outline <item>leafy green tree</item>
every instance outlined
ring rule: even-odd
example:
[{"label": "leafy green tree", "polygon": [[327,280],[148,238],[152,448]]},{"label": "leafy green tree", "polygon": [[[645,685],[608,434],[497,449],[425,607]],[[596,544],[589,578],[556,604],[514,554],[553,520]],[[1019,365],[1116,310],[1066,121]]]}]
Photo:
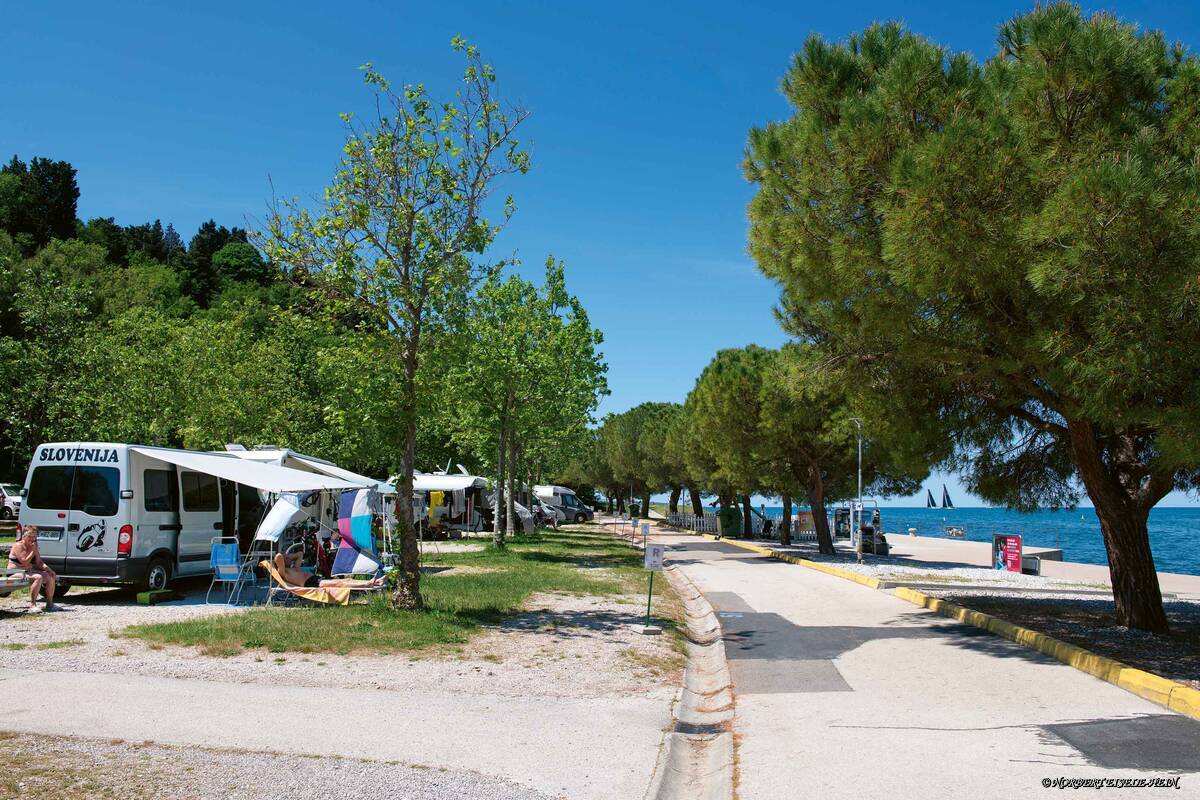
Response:
[{"label": "leafy green tree", "polygon": [[[207,308],[219,292],[221,283],[220,269],[215,260],[216,255],[231,243],[247,243],[246,231],[236,227],[231,230],[217,224],[211,219],[201,225],[189,244],[186,253],[179,263],[182,276],[182,290],[202,308]],[[174,231],[169,224],[163,240],[166,256],[165,260],[170,260],[173,247],[171,235]],[[236,259],[244,258],[244,253],[236,252],[231,256]]]},{"label": "leafy green tree", "polygon": [[20,243],[27,256],[54,239],[64,240],[74,237],[76,230],[76,209],[79,193],[76,181],[76,170],[67,162],[35,157],[27,165],[14,155],[12,160],[0,169],[0,222],[13,238]]},{"label": "leafy green tree", "polygon": [[1086,492],[1101,519],[1119,624],[1155,632],[1167,629],[1145,521],[1152,506],[1174,488],[1195,488],[1200,451],[1195,355],[1200,333],[1196,278],[1198,263],[1200,63],[1156,32],[1143,33],[1105,13],[1085,17],[1075,5],[1052,3],[1010,20],[1000,30],[998,54],[982,66],[891,25],[876,25],[841,45],[811,37],[783,81],[794,116],[751,133],[745,169],[759,191],[751,205],[751,250],[764,272],[784,284],[782,316],[790,331],[823,347],[828,364],[845,368],[865,385],[888,386],[922,398],[945,423],[972,492],[1015,508],[1072,505]]},{"label": "leafy green tree", "polygon": [[219,280],[265,285],[271,282],[273,275],[273,270],[254,246],[244,241],[231,241],[211,256],[211,262]]},{"label": "leafy green tree", "polygon": [[97,244],[105,248],[107,262],[116,265],[124,265],[128,263],[129,254],[125,229],[118,225],[112,217],[105,218],[93,218],[79,228],[77,238],[90,243]]},{"label": "leafy green tree", "polygon": [[[409,84],[398,92],[370,64],[364,68],[366,85],[376,94],[378,113],[367,125],[358,125],[350,114],[342,117],[348,129],[341,164],[317,209],[310,209],[296,200],[280,203],[268,217],[264,248],[269,259],[283,266],[294,277],[320,286],[392,336],[399,364],[400,424],[405,430],[398,489],[402,497],[411,494],[417,438],[418,373],[423,355],[442,330],[444,317],[460,309],[484,271],[472,259],[486,250],[501,227],[486,216],[492,207],[487,202],[500,177],[528,171],[528,156],[520,149],[514,133],[527,114],[520,109],[505,111],[494,94],[495,73],[474,48],[456,37],[452,45],[467,58],[462,84],[452,101],[435,103],[420,84]],[[421,608],[419,558],[410,503],[400,503],[401,570],[392,602],[398,608]],[[498,209],[505,221],[515,210],[510,197]]]}]

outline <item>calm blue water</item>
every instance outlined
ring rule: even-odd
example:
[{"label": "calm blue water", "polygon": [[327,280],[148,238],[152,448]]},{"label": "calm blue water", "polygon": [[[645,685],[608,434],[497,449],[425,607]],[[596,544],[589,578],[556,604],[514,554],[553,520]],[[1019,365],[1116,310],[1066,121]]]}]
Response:
[{"label": "calm blue water", "polygon": [[[1025,545],[1038,547],[1055,547],[1063,549],[1065,560],[1093,564],[1108,564],[1097,518],[1092,508],[1081,508],[1074,511],[1041,511],[1025,514],[998,508],[963,508],[950,510],[919,508],[881,508],[884,532],[906,534],[911,526],[922,536],[944,536],[944,526],[953,525],[964,528],[968,540],[990,542],[993,533],[1014,533],[1022,535]],[[1158,571],[1200,575],[1200,508],[1155,508],[1150,512],[1148,524],[1152,550]],[[782,507],[767,507],[768,516],[782,516]]]}]

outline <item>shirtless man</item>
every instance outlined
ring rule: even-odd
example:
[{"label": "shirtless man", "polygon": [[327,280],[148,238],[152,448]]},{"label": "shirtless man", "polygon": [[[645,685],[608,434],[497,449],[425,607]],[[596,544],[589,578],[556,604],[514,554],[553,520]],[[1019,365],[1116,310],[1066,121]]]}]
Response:
[{"label": "shirtless man", "polygon": [[373,588],[383,585],[384,580],[382,576],[372,580],[352,579],[320,579],[317,575],[309,573],[302,569],[300,565],[303,558],[303,546],[298,544],[289,549],[286,555],[278,552],[274,557],[274,564],[279,574],[284,581],[293,586],[302,586],[307,588],[324,587],[335,588],[340,587],[363,588]]},{"label": "shirtless man", "polygon": [[45,595],[45,611],[58,610],[53,601],[56,586],[57,574],[42,561],[37,543],[38,529],[33,525],[18,526],[19,539],[11,546],[8,556],[8,568],[24,571],[30,579],[30,611],[35,610],[39,590]]}]

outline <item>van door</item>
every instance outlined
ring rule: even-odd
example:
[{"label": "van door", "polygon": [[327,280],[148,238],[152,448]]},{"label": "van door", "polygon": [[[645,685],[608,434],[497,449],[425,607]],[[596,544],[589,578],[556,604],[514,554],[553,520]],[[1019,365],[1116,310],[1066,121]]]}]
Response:
[{"label": "van door", "polygon": [[20,524],[38,527],[38,547],[44,561],[57,572],[65,573],[66,549],[66,530],[75,466],[70,464],[34,465],[27,479],[27,492],[20,514]]},{"label": "van door", "polygon": [[115,578],[117,574],[116,554],[119,523],[121,471],[118,466],[104,466],[88,464],[75,465],[66,537],[66,574],[71,576]]},{"label": "van door", "polygon": [[[179,540],[182,527],[179,515],[179,481],[174,465],[141,457],[138,461],[146,464],[140,476],[141,510],[136,514],[137,522],[135,540],[136,555],[145,557],[163,549],[170,550],[175,561],[179,550]],[[171,564],[172,570],[177,571],[177,564]],[[132,470],[131,474],[137,477],[137,470]],[[136,496],[138,483],[134,482]]]},{"label": "van door", "polygon": [[221,493],[218,478],[209,474],[184,470],[179,470],[179,478],[181,505],[179,517],[181,527],[179,536],[178,555],[178,574],[194,574],[208,572],[212,538],[222,535]]}]

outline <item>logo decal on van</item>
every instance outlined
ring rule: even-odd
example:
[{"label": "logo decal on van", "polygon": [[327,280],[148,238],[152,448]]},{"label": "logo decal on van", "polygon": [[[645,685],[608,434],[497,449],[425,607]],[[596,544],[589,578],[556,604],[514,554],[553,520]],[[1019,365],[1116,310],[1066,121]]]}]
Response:
[{"label": "logo decal on van", "polygon": [[102,520],[86,527],[82,530],[76,544],[78,550],[84,552],[94,547],[102,547],[104,542],[104,537],[106,530],[106,522]]},{"label": "logo decal on van", "polygon": [[117,449],[97,448],[59,448],[45,447],[39,451],[39,461],[61,461],[111,463],[118,463]]}]

